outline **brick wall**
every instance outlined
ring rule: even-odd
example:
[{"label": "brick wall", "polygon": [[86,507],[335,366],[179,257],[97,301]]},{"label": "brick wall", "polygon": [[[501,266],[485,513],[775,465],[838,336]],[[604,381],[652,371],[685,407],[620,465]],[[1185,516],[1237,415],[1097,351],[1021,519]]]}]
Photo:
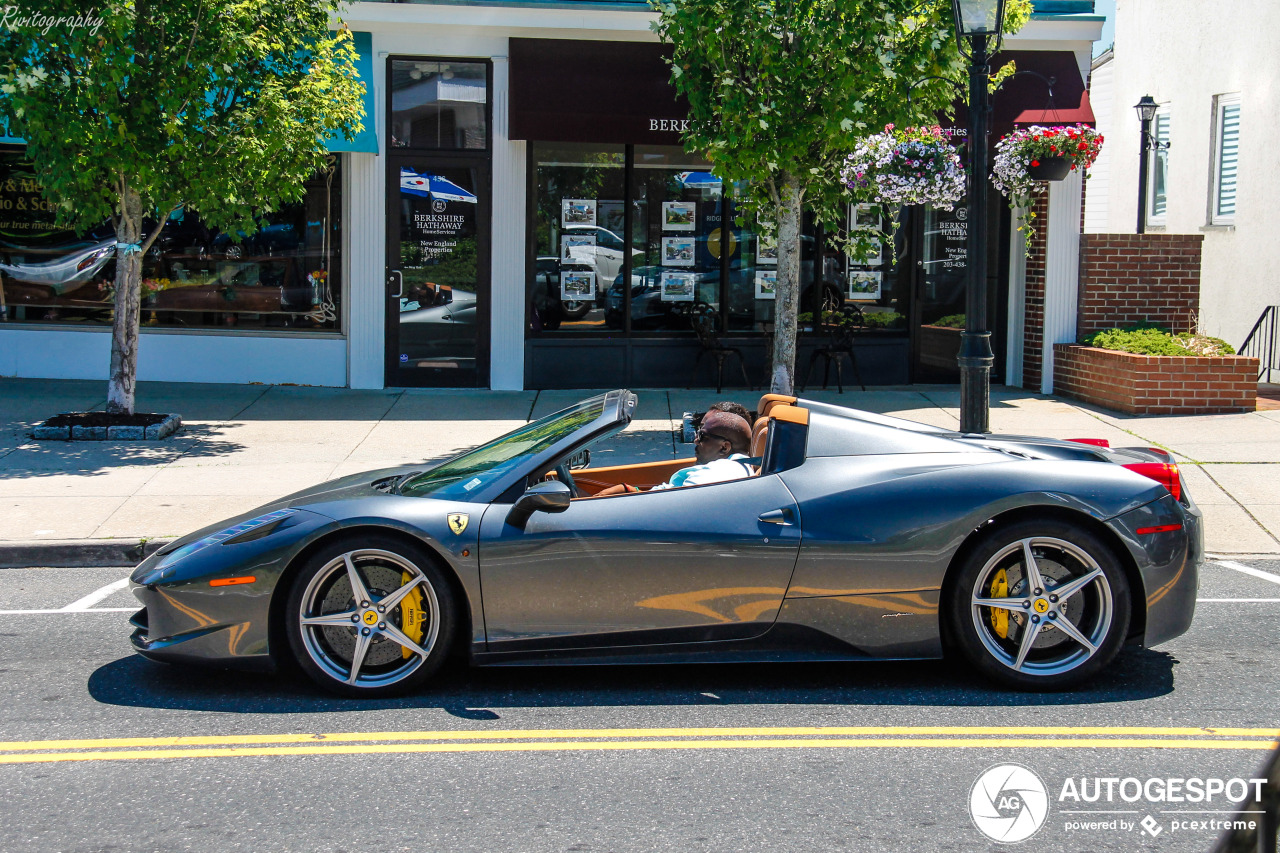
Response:
[{"label": "brick wall", "polygon": [[[1037,197],[1032,208],[1035,215],[1031,225],[1035,230],[1030,252],[1026,260],[1023,357],[1023,372],[1022,387],[1038,392],[1041,386],[1043,367],[1042,351],[1046,276],[1046,237],[1048,229],[1048,198],[1046,193]],[[1022,235],[1018,234],[1014,239],[1020,239]]]},{"label": "brick wall", "polygon": [[1080,278],[1077,331],[1080,336],[1103,329],[1130,325],[1145,321],[1154,322],[1179,333],[1191,330],[1199,308],[1202,235],[1149,234],[1082,234],[1080,245]]},{"label": "brick wall", "polygon": [[1054,344],[1054,390],[1056,394],[1074,398],[1109,409],[1140,415],[1200,414],[1256,411],[1258,359],[1243,356],[1196,357],[1148,356],[1067,344]]}]

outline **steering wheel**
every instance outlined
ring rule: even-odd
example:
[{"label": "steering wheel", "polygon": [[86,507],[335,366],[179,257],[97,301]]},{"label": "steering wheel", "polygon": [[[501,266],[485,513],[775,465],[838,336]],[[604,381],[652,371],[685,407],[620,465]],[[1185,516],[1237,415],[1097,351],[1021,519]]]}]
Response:
[{"label": "steering wheel", "polygon": [[582,497],[583,494],[576,484],[572,476],[567,460],[556,467],[555,472],[558,479],[569,487],[572,498]]}]

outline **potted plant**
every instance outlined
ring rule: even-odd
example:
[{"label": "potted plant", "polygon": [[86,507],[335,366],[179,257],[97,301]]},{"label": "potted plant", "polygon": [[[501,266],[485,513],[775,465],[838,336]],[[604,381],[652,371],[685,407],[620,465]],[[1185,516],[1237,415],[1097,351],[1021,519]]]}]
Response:
[{"label": "potted plant", "polygon": [[942,317],[920,325],[917,330],[919,358],[921,364],[950,370],[955,367],[965,323],[965,314],[954,314]]},{"label": "potted plant", "polygon": [[1005,136],[997,143],[991,181],[1009,199],[1011,206],[1025,209],[1019,229],[1024,235],[1028,253],[1034,232],[1030,225],[1034,215],[1031,209],[1035,196],[1044,192],[1048,181],[1063,180],[1070,172],[1080,170],[1087,179],[1089,168],[1098,156],[1104,137],[1092,128],[1080,124],[1071,126],[1035,127],[1020,128]]},{"label": "potted plant", "polygon": [[1258,358],[1238,356],[1227,342],[1191,330],[1178,335],[1150,323],[1126,328],[1104,329],[1081,337],[1079,344],[1054,344],[1054,392],[1106,408],[1133,414],[1161,415],[1248,412],[1256,409]]},{"label": "potted plant", "polygon": [[958,154],[940,127],[896,129],[893,124],[887,124],[883,132],[864,138],[846,160],[841,177],[855,199],[890,206],[927,204],[948,211],[963,197],[966,187],[966,176]]}]

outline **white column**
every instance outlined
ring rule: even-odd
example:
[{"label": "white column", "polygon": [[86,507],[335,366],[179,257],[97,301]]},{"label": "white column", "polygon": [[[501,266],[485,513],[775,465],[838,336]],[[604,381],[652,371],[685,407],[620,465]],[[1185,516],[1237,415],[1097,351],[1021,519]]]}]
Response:
[{"label": "white column", "polygon": [[1015,208],[1012,212],[1010,227],[1008,316],[1006,346],[1005,385],[1012,387],[1023,387],[1023,375],[1026,296],[1026,256],[1024,235],[1017,228],[1025,209]]},{"label": "white column", "polygon": [[343,306],[344,322],[348,339],[348,386],[352,388],[377,389],[384,387],[385,239],[384,158],[371,153],[347,153],[344,172],[343,203],[344,279],[347,283]]},{"label": "white column", "polygon": [[1053,393],[1053,343],[1074,343],[1077,328],[1080,228],[1082,184],[1080,173],[1074,170],[1063,181],[1050,183],[1048,207],[1048,231],[1046,237],[1046,269],[1041,393]]},{"label": "white column", "polygon": [[491,315],[490,388],[497,390],[522,390],[524,383],[525,266],[526,244],[526,142],[509,140],[509,62],[506,56],[494,56],[493,61],[493,122],[492,201]]}]

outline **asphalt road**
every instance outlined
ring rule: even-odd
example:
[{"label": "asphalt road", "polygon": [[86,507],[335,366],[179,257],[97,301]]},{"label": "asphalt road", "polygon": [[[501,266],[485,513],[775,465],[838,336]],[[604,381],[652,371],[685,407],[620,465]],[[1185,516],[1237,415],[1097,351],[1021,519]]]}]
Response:
[{"label": "asphalt road", "polygon": [[[0,571],[0,841],[1,851],[757,851],[1097,850],[1208,851],[1219,833],[1191,823],[1227,818],[1232,806],[1220,792],[1210,803],[1124,801],[1122,782],[1110,802],[1061,799],[1066,780],[1149,779],[1246,779],[1255,776],[1280,728],[1280,561],[1241,560],[1271,578],[1213,564],[1204,572],[1196,621],[1189,634],[1156,650],[1126,650],[1107,675],[1079,693],[1031,695],[997,691],[955,664],[939,662],[820,665],[452,671],[436,690],[406,699],[363,703],[330,698],[293,679],[180,669],[147,662],[129,651],[128,593],[109,587],[126,573],[119,569],[16,569]],[[970,791],[986,769],[1010,762],[1034,770],[1047,789],[1048,815],[1033,839],[1011,847],[988,841],[970,817]]]}]

